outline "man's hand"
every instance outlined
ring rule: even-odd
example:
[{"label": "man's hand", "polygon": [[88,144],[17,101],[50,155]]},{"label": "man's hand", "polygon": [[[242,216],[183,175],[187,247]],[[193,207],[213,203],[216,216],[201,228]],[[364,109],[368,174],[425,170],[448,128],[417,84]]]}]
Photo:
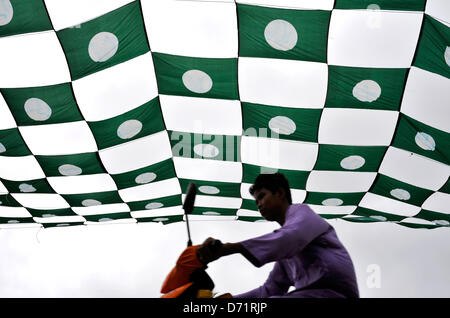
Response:
[{"label": "man's hand", "polygon": [[196,253],[197,251],[197,256],[201,263],[205,265],[215,260],[216,260],[222,256],[221,252],[222,248],[222,244],[220,240],[217,240],[213,238],[209,237],[203,243],[203,244],[198,247]]}]

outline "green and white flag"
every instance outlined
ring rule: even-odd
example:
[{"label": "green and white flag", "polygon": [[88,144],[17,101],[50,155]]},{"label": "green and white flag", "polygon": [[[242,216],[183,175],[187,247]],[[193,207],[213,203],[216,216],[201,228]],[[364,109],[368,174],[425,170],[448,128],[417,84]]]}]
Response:
[{"label": "green and white flag", "polygon": [[328,85],[328,93],[325,107],[344,108],[378,109],[383,110],[399,110],[406,79],[406,75],[407,69],[394,69],[364,68],[346,67],[330,65],[328,71],[329,80]]},{"label": "green and white flag", "polygon": [[99,149],[102,149],[114,146],[135,139],[150,135],[154,133],[159,132],[165,129],[158,98],[153,99],[153,100],[116,117],[96,122],[89,122],[89,125],[96,139]]},{"label": "green and white flag", "polygon": [[404,227],[430,229],[450,227],[450,16],[444,1],[407,0],[263,1],[259,4],[224,1],[202,1],[192,4],[185,1],[107,1],[99,5],[84,5],[75,1],[67,6],[58,1],[26,0],[0,0],[0,227],[31,225],[47,228],[107,223],[161,222],[165,224],[184,221],[182,205],[189,182],[195,182],[198,190],[192,219],[237,220],[251,222],[263,220],[249,190],[260,173],[283,173],[289,181],[293,202],[308,204],[323,218],[359,223],[392,222]]},{"label": "green and white flag", "polygon": [[28,1],[16,0],[1,0],[0,17],[0,37],[42,31],[52,30],[52,25],[47,12],[44,1],[40,0],[32,0]]},{"label": "green and white flag", "polygon": [[12,112],[19,126],[50,124],[72,122],[83,120],[83,118],[74,99],[72,88],[70,82],[56,85],[40,87],[20,88],[1,89],[1,92]]},{"label": "green and white flag", "polygon": [[239,35],[240,39],[239,44],[240,50],[239,55],[246,57],[260,57],[290,59],[320,62],[326,62],[326,47],[330,15],[330,11],[308,10],[290,10],[239,4],[237,5],[239,21]]},{"label": "green and white flag", "polygon": [[133,2],[90,21],[88,21],[77,26],[64,29],[57,32],[69,64],[72,81],[128,60],[143,54],[149,51],[139,1],[133,1]]},{"label": "green and white flag", "polygon": [[239,99],[238,95],[237,78],[237,59],[197,58],[171,55],[159,53],[153,53],[153,57],[160,94],[224,99]]},{"label": "green and white flag", "polygon": [[448,26],[440,22],[429,15],[425,15],[422,33],[416,53],[416,57],[413,65],[428,71],[439,74],[450,79],[450,31]]},{"label": "green and white flag", "polygon": [[425,0],[357,0],[359,1],[351,0],[336,0],[335,9],[359,9],[382,10],[394,10],[421,11],[425,10]]}]

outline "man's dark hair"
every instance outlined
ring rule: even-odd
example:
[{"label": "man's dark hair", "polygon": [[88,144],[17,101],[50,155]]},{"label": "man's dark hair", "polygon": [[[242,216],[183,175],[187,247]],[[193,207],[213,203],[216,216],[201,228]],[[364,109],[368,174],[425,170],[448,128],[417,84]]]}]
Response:
[{"label": "man's dark hair", "polygon": [[254,195],[255,191],[260,190],[264,188],[270,191],[274,194],[281,188],[284,190],[289,204],[292,204],[292,200],[289,183],[285,176],[281,173],[277,172],[272,174],[266,174],[262,173],[256,178],[254,184],[250,187],[249,191],[251,195]]}]

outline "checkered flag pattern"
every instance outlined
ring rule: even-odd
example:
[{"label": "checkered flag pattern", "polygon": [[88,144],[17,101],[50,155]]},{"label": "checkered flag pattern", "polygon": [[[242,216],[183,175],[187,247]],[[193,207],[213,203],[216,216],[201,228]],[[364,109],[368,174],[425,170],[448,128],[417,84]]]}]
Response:
[{"label": "checkered flag pattern", "polygon": [[192,219],[262,221],[249,190],[257,174],[283,172],[289,180],[294,203],[306,203],[327,220],[337,218],[351,222],[392,222],[405,227],[433,229],[450,226],[450,2],[446,0],[245,0],[241,1],[123,0],[103,1],[78,0],[0,0],[0,225],[12,227],[26,223],[49,227],[87,225],[96,222],[183,222],[182,201],[189,181],[197,183],[198,193]]}]

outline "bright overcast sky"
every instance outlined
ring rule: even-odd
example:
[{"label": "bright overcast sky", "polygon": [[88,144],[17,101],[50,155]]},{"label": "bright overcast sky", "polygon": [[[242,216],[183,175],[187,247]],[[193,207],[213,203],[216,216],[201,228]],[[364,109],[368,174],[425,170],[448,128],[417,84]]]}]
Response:
[{"label": "bright overcast sky", "polygon": [[[160,224],[106,224],[40,230],[36,228],[0,230],[0,287],[0,297],[161,297],[159,291],[163,280],[175,263],[178,256],[187,244],[186,223],[177,223],[164,226]],[[341,240],[349,251],[355,265],[361,297],[450,297],[450,276],[448,270],[450,263],[448,248],[450,233],[446,228],[431,230],[412,229],[385,222],[367,224],[353,223],[341,220],[330,220]],[[208,272],[216,284],[215,292],[225,292],[238,293],[246,291],[263,283],[274,263],[256,269],[240,255],[232,255],[210,264]],[[197,245],[209,236],[230,242],[234,242],[271,231],[277,227],[276,223],[252,223],[231,221],[191,221],[192,242]]]}]

